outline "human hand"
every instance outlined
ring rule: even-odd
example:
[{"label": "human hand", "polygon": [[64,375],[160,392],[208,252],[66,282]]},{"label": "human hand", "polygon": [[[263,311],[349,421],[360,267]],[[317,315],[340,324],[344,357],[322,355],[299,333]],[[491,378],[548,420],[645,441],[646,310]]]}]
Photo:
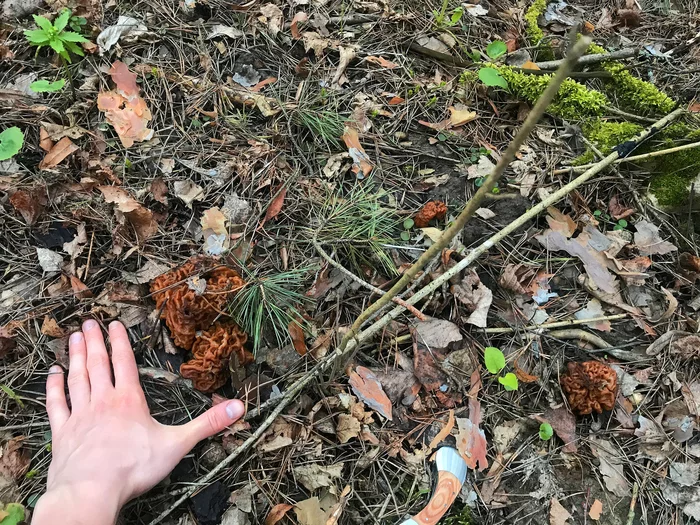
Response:
[{"label": "human hand", "polygon": [[90,320],[83,323],[83,331],[72,334],[69,341],[69,358],[68,387],[72,409],[68,408],[64,388],[64,373],[60,366],[52,366],[47,380],[46,403],[52,434],[52,460],[48,471],[47,491],[40,499],[35,510],[33,524],[38,525],[60,522],[66,525],[90,524],[97,525],[114,523],[120,508],[131,499],[147,491],[168,475],[176,465],[199,441],[219,432],[244,415],[244,404],[237,400],[220,403],[189,423],[179,426],[164,426],[151,417],[139,379],[135,358],[124,325],[115,321],[108,326],[111,343],[113,376],[101,329],[96,321]]}]

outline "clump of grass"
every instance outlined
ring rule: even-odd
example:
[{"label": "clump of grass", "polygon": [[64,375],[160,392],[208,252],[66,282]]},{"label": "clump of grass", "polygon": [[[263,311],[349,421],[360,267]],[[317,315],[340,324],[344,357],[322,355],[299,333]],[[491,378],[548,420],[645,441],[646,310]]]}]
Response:
[{"label": "clump of grass", "polygon": [[309,268],[299,268],[275,274],[262,275],[257,272],[244,269],[243,274],[246,284],[236,295],[230,309],[233,318],[249,336],[253,342],[254,353],[262,346],[264,334],[273,334],[279,347],[284,346],[292,341],[287,328],[291,322],[304,323],[302,311],[314,301],[303,294],[304,281],[309,272]]},{"label": "clump of grass", "polygon": [[378,264],[390,275],[396,275],[395,265],[382,245],[391,244],[400,222],[394,210],[384,205],[382,201],[387,195],[382,189],[375,190],[375,186],[369,178],[361,184],[356,184],[346,197],[335,195],[328,199],[321,211],[319,219],[320,227],[315,237],[321,242],[332,244],[341,262],[353,268],[361,276],[367,267],[374,268]]},{"label": "clump of grass", "polygon": [[340,144],[342,134],[343,135],[346,118],[333,111],[311,111],[303,110],[297,112],[294,119],[298,125],[307,129],[315,140],[330,150],[337,148]]}]

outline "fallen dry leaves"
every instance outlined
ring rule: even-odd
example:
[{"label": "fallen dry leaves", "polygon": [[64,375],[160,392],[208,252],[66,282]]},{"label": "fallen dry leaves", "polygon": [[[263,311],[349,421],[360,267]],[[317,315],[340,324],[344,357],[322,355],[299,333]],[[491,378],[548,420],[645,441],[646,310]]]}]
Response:
[{"label": "fallen dry leaves", "polygon": [[109,73],[115,85],[115,90],[99,93],[97,101],[98,108],[105,113],[106,120],[113,126],[124,147],[129,148],[136,142],[146,141],[153,137],[154,131],[147,127],[152,115],[143,98],[139,95],[140,89],[136,81],[136,74],[130,72],[125,63],[117,61],[112,64]]},{"label": "fallen dry leaves", "polygon": [[487,450],[487,443],[484,430],[479,427],[481,420],[481,405],[476,397],[481,387],[481,382],[479,371],[475,370],[472,374],[471,379],[471,385],[469,395],[469,418],[456,418],[457,425],[459,430],[457,437],[457,450],[470,468],[475,469],[482,471],[488,467]]},{"label": "fallen dry leaves", "polygon": [[369,368],[358,366],[355,371],[350,373],[349,378],[349,382],[354,393],[370,408],[376,411],[388,420],[392,420],[392,409],[391,402],[384,391],[376,375]]},{"label": "fallen dry leaves", "polygon": [[60,141],[53,145],[44,158],[39,164],[39,169],[44,170],[54,168],[70,155],[79,149],[68,137],[64,137]]},{"label": "fallen dry leaves", "polygon": [[372,165],[367,154],[360,143],[358,133],[356,129],[350,127],[346,127],[342,138],[348,150],[348,152],[353,161],[352,171],[360,178],[368,177],[372,170]]},{"label": "fallen dry leaves", "polygon": [[115,204],[115,213],[120,223],[128,222],[132,227],[136,234],[138,243],[142,244],[158,231],[158,226],[151,211],[146,208],[127,193],[124,189],[114,186],[98,186],[97,188],[103,195],[106,202]]}]

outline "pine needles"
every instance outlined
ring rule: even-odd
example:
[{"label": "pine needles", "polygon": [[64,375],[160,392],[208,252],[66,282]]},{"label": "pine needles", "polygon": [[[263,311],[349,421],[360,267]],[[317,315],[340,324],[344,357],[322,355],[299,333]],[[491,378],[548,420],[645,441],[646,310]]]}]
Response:
[{"label": "pine needles", "polygon": [[345,118],[335,112],[323,110],[325,111],[300,111],[295,114],[295,119],[299,125],[309,130],[315,141],[319,142],[329,150],[333,147],[337,147],[340,143],[340,138],[344,133]]},{"label": "pine needles", "polygon": [[263,276],[248,270],[243,271],[246,284],[236,295],[231,308],[231,314],[235,321],[252,338],[254,353],[262,346],[264,334],[273,334],[279,347],[288,344],[291,340],[288,330],[289,324],[293,322],[304,323],[302,312],[305,306],[313,302],[310,298],[304,295],[301,290],[305,278],[309,273],[309,268],[301,268]]},{"label": "pine needles", "polygon": [[384,244],[391,244],[399,222],[394,211],[382,203],[382,199],[386,197],[386,192],[380,189],[374,192],[375,186],[369,178],[361,184],[356,184],[350,193],[344,198],[336,195],[332,196],[323,208],[319,218],[320,228],[315,236],[320,242],[334,245],[336,252],[341,260],[346,260],[358,273],[363,274],[363,266],[375,267],[378,262],[389,275],[396,275],[396,267],[383,247]]}]

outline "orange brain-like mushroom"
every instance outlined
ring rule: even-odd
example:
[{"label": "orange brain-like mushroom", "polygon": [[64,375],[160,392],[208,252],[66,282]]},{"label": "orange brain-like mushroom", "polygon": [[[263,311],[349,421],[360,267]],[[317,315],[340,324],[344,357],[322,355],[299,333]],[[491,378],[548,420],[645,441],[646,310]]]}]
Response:
[{"label": "orange brain-like mushroom", "polygon": [[440,201],[430,201],[423,206],[423,207],[416,215],[414,218],[414,222],[415,226],[420,228],[427,227],[429,223],[432,219],[443,219],[447,212],[447,208],[446,204]]},{"label": "orange brain-like mushroom", "polygon": [[572,410],[581,415],[590,414],[594,412],[601,413],[605,410],[610,410],[614,408],[617,392],[617,375],[615,371],[605,364],[595,361],[580,362],[569,362],[567,366],[569,372],[561,378],[561,383]]},{"label": "orange brain-like mushroom", "polygon": [[239,366],[244,366],[251,363],[254,359],[251,353],[244,349],[244,345],[247,339],[247,335],[233,323],[217,323],[208,330],[203,331],[195,340],[192,347],[193,359],[181,365],[180,372],[183,377],[192,380],[195,388],[203,392],[212,392],[225,384],[228,378],[227,370],[231,356],[235,354]]}]

